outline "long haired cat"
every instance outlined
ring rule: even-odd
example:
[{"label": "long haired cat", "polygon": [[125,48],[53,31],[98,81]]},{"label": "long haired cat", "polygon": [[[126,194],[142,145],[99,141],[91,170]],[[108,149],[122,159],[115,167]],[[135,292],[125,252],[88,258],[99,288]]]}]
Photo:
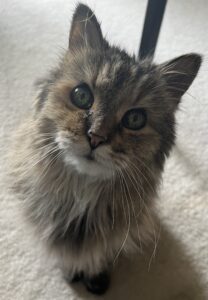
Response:
[{"label": "long haired cat", "polygon": [[14,190],[23,201],[26,214],[41,238],[58,258],[64,273],[68,280],[81,280],[90,292],[100,294],[105,292],[109,284],[109,269],[120,253],[130,253],[140,249],[141,244],[151,240],[152,226],[153,203],[165,160],[174,144],[175,130],[175,113],[181,98],[193,81],[201,65],[201,57],[196,54],[188,54],[159,65],[154,64],[149,60],[138,60],[117,47],[111,45],[103,38],[100,26],[93,12],[85,5],[79,4],[73,16],[69,39],[69,47],[59,65],[51,72],[47,78],[39,83],[39,93],[36,100],[33,113],[25,120],[18,131],[11,161],[12,165],[13,185]]}]

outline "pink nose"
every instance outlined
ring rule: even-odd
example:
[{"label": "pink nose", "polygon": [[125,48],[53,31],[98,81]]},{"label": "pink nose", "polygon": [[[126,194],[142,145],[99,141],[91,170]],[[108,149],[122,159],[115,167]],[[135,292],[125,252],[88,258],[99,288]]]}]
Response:
[{"label": "pink nose", "polygon": [[90,145],[92,149],[94,149],[98,147],[99,145],[105,142],[106,142],[107,138],[104,136],[99,135],[94,133],[90,130],[88,131],[88,135],[90,139]]}]

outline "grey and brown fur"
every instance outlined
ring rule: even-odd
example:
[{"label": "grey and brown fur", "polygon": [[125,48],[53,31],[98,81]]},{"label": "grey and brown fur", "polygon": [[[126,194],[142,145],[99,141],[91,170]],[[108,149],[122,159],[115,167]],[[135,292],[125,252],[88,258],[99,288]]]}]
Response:
[{"label": "grey and brown fur", "polygon": [[[71,278],[79,272],[90,278],[107,269],[120,253],[128,253],[140,250],[141,244],[151,240],[153,232],[153,205],[165,160],[174,144],[175,134],[175,112],[182,96],[189,87],[198,72],[201,62],[200,56],[196,54],[185,55],[161,65],[154,64],[149,60],[139,61],[122,50],[109,44],[102,36],[100,26],[91,10],[80,3],[74,13],[69,41],[69,47],[59,65],[47,78],[39,83],[40,91],[36,100],[33,113],[23,123],[16,135],[16,139],[11,160],[14,192],[22,199],[27,217],[36,229],[40,237],[57,256],[65,274],[70,274]],[[88,83],[94,95],[94,103],[91,109],[87,111],[79,109],[70,102],[70,91],[81,82]],[[147,122],[145,127],[137,131],[128,130],[121,126],[121,119],[125,112],[134,107],[144,108],[147,114]],[[108,137],[107,142],[91,151],[87,134],[89,128]]]}]

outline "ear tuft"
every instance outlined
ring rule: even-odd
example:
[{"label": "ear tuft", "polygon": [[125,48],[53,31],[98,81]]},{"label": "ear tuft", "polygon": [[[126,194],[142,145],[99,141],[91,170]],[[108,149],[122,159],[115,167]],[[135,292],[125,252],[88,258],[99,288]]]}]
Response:
[{"label": "ear tuft", "polygon": [[202,61],[202,57],[200,55],[193,53],[185,55],[184,55],[170,61],[166,63],[161,65],[162,76],[165,78],[169,92],[174,97],[180,99],[190,86],[195,78],[199,70]]},{"label": "ear tuft", "polygon": [[102,49],[104,41],[103,38],[101,30],[100,25],[95,16],[93,11],[87,6],[83,4],[79,3],[75,11],[73,16],[69,39],[69,50],[74,51],[78,50],[81,48],[83,48]]}]

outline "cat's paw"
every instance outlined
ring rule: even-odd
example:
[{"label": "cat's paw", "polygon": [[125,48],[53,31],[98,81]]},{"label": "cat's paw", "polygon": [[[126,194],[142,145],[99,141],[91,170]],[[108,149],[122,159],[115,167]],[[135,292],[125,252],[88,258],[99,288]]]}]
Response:
[{"label": "cat's paw", "polygon": [[77,273],[76,273],[72,275],[68,274],[64,276],[64,277],[67,282],[67,283],[72,284],[70,283],[75,283],[83,280],[83,273],[81,272]]},{"label": "cat's paw", "polygon": [[103,272],[91,277],[85,277],[83,278],[83,282],[86,287],[88,291],[94,294],[100,295],[104,294],[107,290],[109,286],[110,282],[110,277],[108,272]]}]

